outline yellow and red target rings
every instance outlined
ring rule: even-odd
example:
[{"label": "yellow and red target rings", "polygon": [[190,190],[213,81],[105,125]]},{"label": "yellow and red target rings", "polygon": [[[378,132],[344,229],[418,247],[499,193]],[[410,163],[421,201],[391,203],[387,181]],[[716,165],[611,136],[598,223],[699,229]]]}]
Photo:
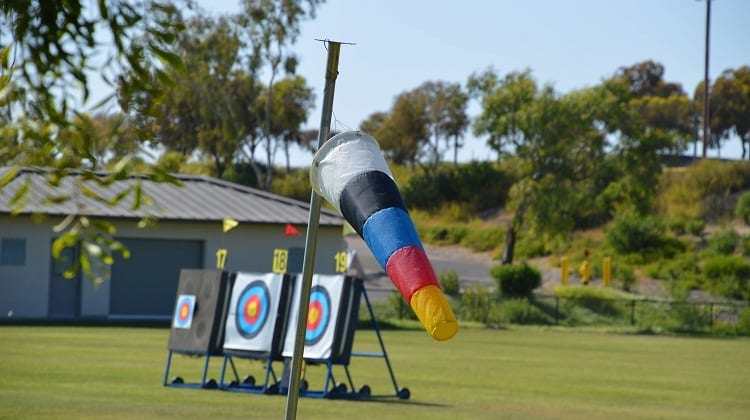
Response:
[{"label": "yellow and red target rings", "polygon": [[310,299],[308,309],[308,313],[305,337],[305,345],[311,345],[315,344],[323,338],[330,322],[331,316],[331,299],[329,294],[325,288],[321,286],[314,286],[311,290]]},{"label": "yellow and red target rings", "polygon": [[269,290],[263,281],[257,280],[249,284],[241,293],[237,303],[236,312],[236,327],[239,334],[248,339],[252,338],[261,332],[269,316],[270,298]]},{"label": "yellow and red target rings", "polygon": [[173,327],[177,328],[188,329],[191,327],[195,306],[196,297],[193,295],[179,295],[174,315]]}]

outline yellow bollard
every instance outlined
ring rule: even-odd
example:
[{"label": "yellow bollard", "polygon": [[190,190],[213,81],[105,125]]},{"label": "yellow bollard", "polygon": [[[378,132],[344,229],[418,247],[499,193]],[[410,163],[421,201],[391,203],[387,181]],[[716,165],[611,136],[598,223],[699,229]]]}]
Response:
[{"label": "yellow bollard", "polygon": [[579,274],[580,272],[582,282],[584,285],[588,285],[590,279],[591,273],[591,272],[588,260],[584,260],[579,269]]},{"label": "yellow bollard", "polygon": [[602,275],[603,281],[604,286],[610,286],[611,282],[611,258],[606,256],[603,260],[603,271]]},{"label": "yellow bollard", "polygon": [[568,284],[569,274],[569,263],[567,255],[560,258],[561,276],[561,283],[562,285],[566,285]]}]

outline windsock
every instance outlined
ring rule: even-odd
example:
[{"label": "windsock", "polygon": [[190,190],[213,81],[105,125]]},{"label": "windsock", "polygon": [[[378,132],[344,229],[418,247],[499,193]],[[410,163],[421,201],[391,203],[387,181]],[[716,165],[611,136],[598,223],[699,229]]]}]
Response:
[{"label": "windsock", "polygon": [[312,188],[339,211],[366,243],[379,263],[387,273],[402,296],[409,304],[429,334],[435,339],[441,341],[450,339],[458,331],[458,323],[442,292],[439,283],[390,171],[375,139],[367,134],[359,131],[350,131],[338,134],[327,141],[314,156],[310,174]]}]

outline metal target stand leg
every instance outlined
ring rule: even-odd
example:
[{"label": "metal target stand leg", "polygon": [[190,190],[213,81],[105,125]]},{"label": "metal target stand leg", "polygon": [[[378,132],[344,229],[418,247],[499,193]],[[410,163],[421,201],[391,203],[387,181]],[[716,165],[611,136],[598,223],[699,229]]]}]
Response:
[{"label": "metal target stand leg", "polygon": [[[410,392],[408,388],[403,388],[399,389],[395,375],[387,353],[385,345],[382,337],[380,328],[375,316],[372,306],[363,283],[361,292],[366,304],[371,320],[375,332],[381,349],[381,353],[352,352],[352,356],[363,357],[367,357],[384,358],[394,389],[396,396],[400,399],[409,399],[410,395]],[[350,384],[353,389],[353,384],[348,369],[348,365],[345,368]]]},{"label": "metal target stand leg", "polygon": [[[170,382],[168,378],[171,367],[172,356],[175,351],[169,349],[165,367],[165,371],[163,381],[163,386],[171,386],[195,388],[215,389],[220,388],[214,379],[207,380],[211,355],[209,352],[203,353],[175,352],[181,354],[192,354],[203,355],[205,358],[202,371],[201,382],[197,384],[195,383],[185,383],[182,377],[177,377]],[[222,379],[223,377],[223,371],[222,373]]]},{"label": "metal target stand leg", "polygon": [[[380,329],[364,285],[361,285],[361,291],[366,303],[375,334],[376,334],[381,351],[372,353],[366,352],[351,352],[352,357],[384,358],[386,365],[394,390],[394,394],[372,395],[369,385],[364,385],[357,391],[349,367],[349,362],[342,364],[346,377],[347,383],[343,383],[338,384],[334,375],[333,368],[337,364],[330,360],[325,361],[326,365],[325,381],[322,390],[315,391],[311,390],[301,390],[299,395],[305,397],[320,398],[343,399],[362,399],[396,397],[400,399],[410,399],[410,392],[408,388],[403,388],[399,389],[398,384],[383,341]],[[288,392],[288,390],[282,390],[282,394]],[[347,390],[347,384],[348,382],[349,390]]]}]

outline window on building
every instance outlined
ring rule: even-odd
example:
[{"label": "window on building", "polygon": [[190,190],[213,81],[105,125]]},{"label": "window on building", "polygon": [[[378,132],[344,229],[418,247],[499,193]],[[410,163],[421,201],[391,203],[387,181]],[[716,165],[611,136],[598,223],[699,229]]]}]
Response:
[{"label": "window on building", "polygon": [[25,265],[26,249],[26,239],[10,238],[3,238],[0,242],[0,265]]}]

